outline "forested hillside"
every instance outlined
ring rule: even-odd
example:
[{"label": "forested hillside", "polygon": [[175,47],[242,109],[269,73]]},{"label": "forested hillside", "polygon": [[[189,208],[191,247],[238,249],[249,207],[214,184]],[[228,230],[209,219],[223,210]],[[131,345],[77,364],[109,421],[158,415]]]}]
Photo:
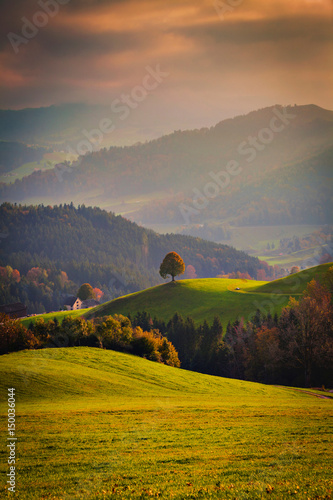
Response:
[{"label": "forested hillside", "polygon": [[[78,204],[87,202],[110,208],[118,206],[117,212],[125,214],[133,220],[145,223],[168,222],[176,223],[203,222],[209,220],[225,220],[235,225],[253,225],[311,223],[322,224],[331,222],[332,204],[332,162],[333,154],[331,146],[333,112],[312,105],[308,106],[271,107],[223,121],[213,127],[189,131],[178,131],[156,140],[127,147],[113,147],[84,155],[72,165],[66,164],[46,172],[37,172],[9,186],[0,185],[0,195],[3,200],[17,202],[37,198],[45,203],[60,203],[73,201]],[[182,203],[186,205],[186,218],[180,208]]]},{"label": "forested hillside", "polygon": [[107,300],[117,296],[147,288],[162,281],[158,273],[159,267],[166,253],[173,250],[179,253],[190,271],[199,277],[213,277],[223,274],[237,272],[256,278],[260,269],[264,268],[267,276],[274,277],[274,269],[254,258],[231,247],[183,235],[161,235],[145,229],[123,218],[97,208],[90,208],[83,205],[75,208],[73,204],[60,206],[17,206],[5,202],[0,208],[0,218],[1,250],[0,254],[1,286],[0,303],[7,303],[19,300],[28,304],[30,313],[59,309],[65,293],[76,293],[77,288],[86,281],[103,292],[102,300]]}]

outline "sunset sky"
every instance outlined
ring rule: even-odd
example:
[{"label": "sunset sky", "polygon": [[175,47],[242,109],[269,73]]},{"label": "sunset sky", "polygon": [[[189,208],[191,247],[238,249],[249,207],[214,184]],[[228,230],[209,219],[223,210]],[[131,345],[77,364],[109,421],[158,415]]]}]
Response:
[{"label": "sunset sky", "polygon": [[[110,104],[115,98],[141,84],[149,66],[154,69],[158,65],[168,76],[150,93],[146,111],[157,110],[163,120],[176,122],[178,118],[186,116],[189,123],[195,126],[214,124],[221,119],[275,104],[315,104],[333,110],[332,50],[332,0],[168,0],[57,0],[55,14],[40,16],[36,14],[47,0],[1,0],[1,36],[0,56],[1,78],[0,107],[17,109],[70,102],[81,102]],[[22,37],[23,18],[46,24],[28,39],[18,41],[15,54],[8,32]],[[48,0],[55,5],[56,0]]]}]

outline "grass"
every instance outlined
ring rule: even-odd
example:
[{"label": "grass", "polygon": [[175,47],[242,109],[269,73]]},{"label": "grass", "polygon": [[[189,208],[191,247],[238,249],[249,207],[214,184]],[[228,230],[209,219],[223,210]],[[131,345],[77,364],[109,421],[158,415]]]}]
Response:
[{"label": "grass", "polygon": [[65,316],[69,316],[76,317],[81,316],[85,313],[89,311],[89,309],[79,309],[81,310],[67,311],[60,311],[37,315],[22,319],[21,321],[27,328],[32,321],[33,325],[39,318],[43,318],[45,322],[46,321],[49,321],[54,319],[55,317],[61,323],[63,319]]},{"label": "grass", "polygon": [[[271,498],[279,500],[295,497],[302,500],[332,498],[332,400],[321,399],[289,388],[280,388],[199,374],[169,367],[125,354],[90,348],[79,347],[63,349],[49,349],[15,353],[0,357],[0,383],[3,396],[1,406],[1,440],[6,443],[7,387],[16,387],[17,493],[3,492],[3,498],[46,499],[144,499],[148,498],[199,499],[256,499]],[[1,471],[8,473],[7,451],[2,447]]]},{"label": "grass", "polygon": [[291,267],[294,265],[302,266],[316,257],[321,253],[321,246],[317,246],[286,254],[282,255],[266,256],[264,255],[258,256],[259,259],[267,262],[268,264],[273,265],[277,264],[281,266]]},{"label": "grass", "polygon": [[292,295],[303,292],[306,287],[307,283],[314,279],[322,281],[324,275],[333,264],[333,263],[327,263],[294,274],[281,279],[266,283],[266,284],[260,287],[260,293],[286,294],[290,294]]},{"label": "grass", "polygon": [[247,321],[251,319],[258,308],[265,314],[269,312],[273,315],[280,312],[288,303],[290,296],[299,297],[309,281],[315,277],[321,278],[323,274],[332,264],[324,264],[282,279],[271,282],[261,282],[248,280],[208,279],[182,280],[168,283],[121,297],[90,310],[84,315],[88,318],[95,316],[111,315],[116,313],[126,315],[130,313],[133,317],[136,312],[144,310],[161,319],[168,321],[177,310],[183,317],[192,316],[196,323],[201,323],[206,319],[211,323],[215,315],[219,316],[225,328],[229,321],[234,321],[238,318],[243,318]]},{"label": "grass", "polygon": [[[168,321],[176,311],[184,317],[191,316],[196,323],[201,323],[206,319],[211,323],[215,315],[219,316],[225,327],[229,320],[234,320],[241,315],[247,317],[256,311],[258,302],[262,299],[258,294],[237,293],[236,288],[240,288],[243,293],[249,288],[253,289],[263,283],[243,280],[211,279],[182,280],[161,285],[115,299],[87,312],[85,317],[100,316],[118,313],[125,315],[133,315],[138,311],[148,311],[152,316]],[[284,303],[288,303],[288,297],[286,297]]]},{"label": "grass", "polygon": [[35,323],[37,319],[42,317],[46,322],[56,317],[60,323],[65,316],[83,316],[89,319],[93,317],[116,314],[133,315],[144,310],[150,313],[152,317],[157,317],[167,322],[173,316],[176,311],[184,317],[191,316],[197,324],[202,323],[205,319],[211,323],[216,315],[220,317],[225,329],[229,321],[233,322],[237,319],[251,320],[258,307],[264,315],[269,312],[273,315],[280,312],[288,303],[290,296],[299,298],[310,280],[314,278],[321,280],[324,274],[333,264],[330,262],[272,282],[261,282],[249,280],[207,279],[183,280],[171,282],[118,298],[94,308],[71,311],[54,312],[23,319],[22,323],[27,327],[31,321]]}]

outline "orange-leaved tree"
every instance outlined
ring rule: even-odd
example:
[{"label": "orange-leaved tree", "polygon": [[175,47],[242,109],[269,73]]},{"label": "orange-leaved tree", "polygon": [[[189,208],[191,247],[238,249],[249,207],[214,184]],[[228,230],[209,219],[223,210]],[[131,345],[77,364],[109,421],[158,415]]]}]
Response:
[{"label": "orange-leaved tree", "polygon": [[175,276],[183,274],[185,270],[185,264],[181,257],[175,252],[169,252],[165,257],[163,261],[160,266],[160,275],[165,279],[168,275],[172,275],[172,281],[174,281]]}]

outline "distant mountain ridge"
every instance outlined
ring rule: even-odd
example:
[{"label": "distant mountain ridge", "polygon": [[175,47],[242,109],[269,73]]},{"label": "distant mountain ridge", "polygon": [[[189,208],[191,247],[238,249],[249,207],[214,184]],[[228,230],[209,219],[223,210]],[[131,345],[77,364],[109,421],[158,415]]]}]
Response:
[{"label": "distant mountain ridge", "polygon": [[122,198],[138,199],[142,197],[146,200],[137,206],[130,203],[119,209],[119,213],[125,213],[134,220],[145,223],[168,222],[185,223],[209,220],[226,220],[234,224],[319,223],[331,223],[332,203],[331,183],[333,156],[332,144],[333,124],[333,112],[314,105],[285,107],[274,106],[220,122],[214,127],[188,131],[179,131],[152,141],[127,147],[113,147],[88,154],[82,157],[74,165],[64,165],[43,173],[37,172],[11,186],[1,186],[0,197],[14,203],[38,198],[45,203],[69,202],[94,204],[115,210],[113,205]]}]

